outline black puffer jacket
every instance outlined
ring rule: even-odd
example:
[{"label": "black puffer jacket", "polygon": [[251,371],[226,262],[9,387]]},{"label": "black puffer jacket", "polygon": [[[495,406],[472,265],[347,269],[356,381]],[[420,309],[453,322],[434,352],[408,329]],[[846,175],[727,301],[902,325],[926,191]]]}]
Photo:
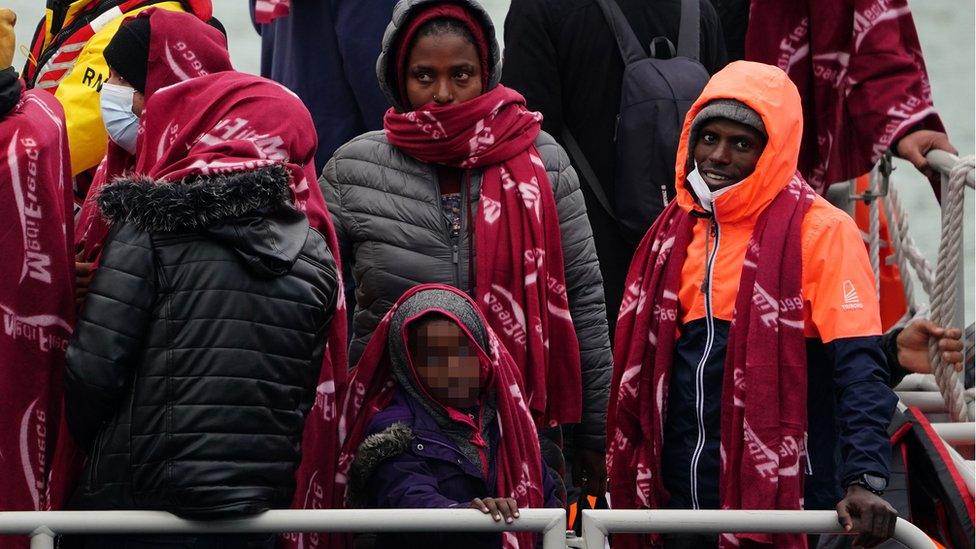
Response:
[{"label": "black puffer jacket", "polygon": [[274,168],[163,185],[149,180],[124,180],[106,187],[98,199],[104,215],[115,223],[68,351],[66,377],[67,418],[75,438],[90,454],[71,507],[87,509],[161,509],[192,517],[235,516],[289,505],[292,496],[305,416],[313,403],[327,330],[335,309],[337,289],[335,263],[321,234],[310,228],[306,217],[289,207],[288,171]]}]

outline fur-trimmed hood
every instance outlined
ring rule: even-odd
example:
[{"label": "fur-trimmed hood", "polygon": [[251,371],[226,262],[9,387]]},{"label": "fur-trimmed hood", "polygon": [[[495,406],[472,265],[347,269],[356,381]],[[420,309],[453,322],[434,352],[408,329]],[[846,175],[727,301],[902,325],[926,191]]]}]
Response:
[{"label": "fur-trimmed hood", "polygon": [[396,422],[382,431],[368,436],[361,444],[354,460],[350,467],[346,498],[346,506],[351,507],[366,507],[368,503],[368,486],[375,470],[380,464],[405,452],[410,445],[413,437],[413,430],[404,423]]},{"label": "fur-trimmed hood", "polygon": [[265,276],[280,276],[289,272],[305,243],[309,228],[307,217],[292,207],[292,195],[289,185],[289,171],[282,166],[275,165],[257,170],[192,178],[176,182],[158,181],[143,177],[122,177],[102,189],[96,201],[102,214],[111,224],[131,223],[141,230],[152,233],[198,233],[234,249],[252,270]]}]

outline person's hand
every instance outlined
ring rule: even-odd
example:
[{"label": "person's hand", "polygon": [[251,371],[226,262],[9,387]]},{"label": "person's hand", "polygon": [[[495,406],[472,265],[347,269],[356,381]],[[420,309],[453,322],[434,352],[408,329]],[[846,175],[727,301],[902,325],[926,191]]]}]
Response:
[{"label": "person's hand", "polygon": [[470,504],[470,508],[481,510],[484,514],[491,514],[493,519],[498,523],[504,518],[506,523],[511,523],[519,517],[517,502],[511,498],[474,498]]},{"label": "person's hand", "polygon": [[85,262],[81,253],[76,257],[75,266],[75,291],[76,307],[81,307],[87,295],[95,269],[93,262]]},{"label": "person's hand", "polygon": [[904,136],[898,141],[896,149],[898,156],[910,162],[922,173],[927,177],[936,189],[940,181],[939,173],[931,168],[925,156],[930,150],[943,150],[955,155],[959,152],[951,145],[945,133],[928,130],[918,130]]},{"label": "person's hand", "polygon": [[898,516],[894,508],[879,496],[861,486],[853,485],[847,488],[846,497],[837,504],[838,521],[845,531],[858,534],[854,541],[854,546],[869,547],[874,547],[893,536]]},{"label": "person's hand", "polygon": [[928,319],[917,319],[908,324],[896,338],[896,342],[898,361],[903,368],[915,373],[932,373],[932,368],[929,358],[929,342],[932,337],[939,338],[938,347],[945,362],[952,365],[956,371],[962,371],[963,365],[963,346],[961,330],[955,328],[947,329],[937,325]]},{"label": "person's hand", "polygon": [[0,8],[0,70],[6,69],[12,66],[16,40],[14,28],[17,19],[16,15],[12,10],[5,8]]},{"label": "person's hand", "polygon": [[574,484],[582,490],[586,495],[603,496],[606,492],[606,485],[607,475],[605,454],[599,451],[577,448],[572,469]]}]

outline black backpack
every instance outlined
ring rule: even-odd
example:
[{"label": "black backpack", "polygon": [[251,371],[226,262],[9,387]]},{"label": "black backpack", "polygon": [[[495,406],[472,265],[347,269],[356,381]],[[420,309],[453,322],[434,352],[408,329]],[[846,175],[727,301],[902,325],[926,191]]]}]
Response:
[{"label": "black backpack", "polygon": [[700,94],[709,78],[709,74],[699,61],[699,39],[700,11],[699,0],[682,0],[678,51],[666,37],[655,37],[650,44],[651,55],[647,56],[642,46],[615,0],[596,0],[615,37],[625,65],[621,89],[621,100],[615,128],[616,160],[613,203],[609,199],[575,139],[567,128],[560,137],[581,177],[591,189],[602,206],[621,227],[625,235],[635,241],[640,239],[674,196],[675,160],[681,131],[687,111]]}]

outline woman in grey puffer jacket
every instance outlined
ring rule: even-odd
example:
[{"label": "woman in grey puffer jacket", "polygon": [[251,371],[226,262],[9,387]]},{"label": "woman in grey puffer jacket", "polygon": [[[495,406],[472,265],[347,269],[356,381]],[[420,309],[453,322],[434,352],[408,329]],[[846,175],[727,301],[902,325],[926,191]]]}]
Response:
[{"label": "woman in grey puffer jacket", "polygon": [[[334,219],[345,261],[351,266],[356,284],[356,302],[350,358],[354,365],[380,319],[408,288],[423,283],[447,283],[474,295],[475,263],[473,216],[478,210],[484,169],[455,169],[422,161],[389,142],[386,131],[363,134],[340,148],[324,169],[320,185]],[[601,494],[604,480],[605,417],[612,364],[601,276],[582,192],[566,154],[551,136],[540,132],[534,144],[544,165],[556,203],[569,307],[581,354],[582,422],[573,429],[577,457],[573,477],[586,479],[588,493]],[[480,27],[475,33],[453,20],[438,19],[417,29],[410,26],[417,14],[445,0],[400,0],[394,11],[377,65],[379,83],[397,113],[405,113],[432,101],[440,105],[462,103],[497,87],[501,71],[501,59],[490,17],[475,0],[451,0],[449,4],[460,5]],[[479,62],[473,46],[481,38],[487,45]],[[428,53],[423,66],[405,63]],[[466,64],[464,50],[476,57]]]}]

